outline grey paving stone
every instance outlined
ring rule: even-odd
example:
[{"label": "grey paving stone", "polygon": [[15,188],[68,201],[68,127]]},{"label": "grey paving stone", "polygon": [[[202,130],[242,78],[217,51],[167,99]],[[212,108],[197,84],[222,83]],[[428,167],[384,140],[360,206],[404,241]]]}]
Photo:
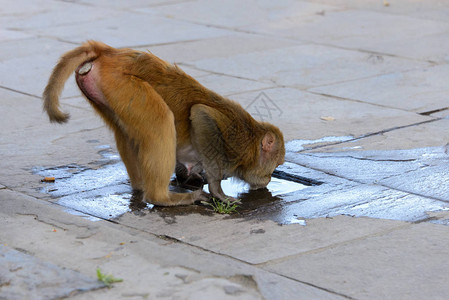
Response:
[{"label": "grey paving stone", "polygon": [[[449,8],[448,2],[436,0],[425,1],[417,0],[399,0],[389,1],[367,0],[363,1],[353,0],[307,0],[311,2],[332,5],[340,9],[344,9],[353,8],[367,10],[373,10],[381,13],[392,14],[397,14],[411,16],[428,19],[446,21]],[[388,5],[383,4],[388,2]]]},{"label": "grey paving stone", "polygon": [[[258,264],[288,256],[306,252],[359,238],[364,236],[381,232],[404,224],[393,221],[384,220],[380,222],[366,218],[357,219],[357,227],[350,231],[345,231],[346,226],[352,222],[352,218],[339,216],[328,222],[321,220],[307,220],[307,226],[296,224],[285,226],[280,226],[276,223],[268,221],[263,222],[256,220],[247,221],[216,216],[211,217],[196,215],[194,219],[189,216],[176,216],[173,220],[168,216],[164,218],[156,214],[147,214],[145,218],[138,217],[130,212],[117,219],[121,224],[133,227],[138,226],[153,233],[170,236],[188,244],[194,245],[217,253],[229,256],[254,264]],[[326,237],[322,238],[321,232],[326,232]],[[302,213],[298,211],[298,217]]]},{"label": "grey paving stone", "polygon": [[[41,97],[50,76],[52,70],[61,55],[66,52],[63,47],[50,55],[37,53],[38,54],[22,57],[12,58],[4,61],[0,61],[0,67],[4,70],[27,70],[27,72],[22,72],[17,76],[2,76],[0,79],[0,86],[24,93],[33,95],[37,97]],[[62,94],[62,97],[78,96],[80,94],[72,77],[67,83],[67,88],[65,88]]]},{"label": "grey paving stone", "polygon": [[[418,188],[410,189],[402,188],[400,192],[396,189],[399,185],[389,184],[384,184],[393,188],[389,189],[384,186],[374,185],[360,185],[352,187],[343,187],[339,189],[327,191],[321,195],[303,196],[299,193],[283,199],[288,203],[284,204],[282,209],[283,219],[288,220],[294,223],[299,220],[314,218],[334,217],[340,215],[347,215],[357,217],[364,217],[412,222],[427,220],[429,211],[437,211],[449,209],[449,205],[448,201],[442,201],[434,199],[436,195],[441,196],[437,199],[443,199],[442,194],[447,193],[447,188],[440,188],[431,192],[422,188],[424,186],[429,184],[420,175],[418,180],[424,180],[425,183]],[[440,181],[447,180],[446,176],[434,183],[435,188]],[[415,192],[423,196],[407,193],[409,192]],[[407,181],[408,177],[402,179]],[[423,191],[427,192],[419,193]]]},{"label": "grey paving stone", "polygon": [[446,147],[435,147],[431,148],[427,148],[404,150],[374,151],[350,151],[334,153],[312,153],[303,155],[289,156],[289,159],[299,164],[359,182],[374,184],[380,184],[395,189],[444,201],[449,202],[448,192],[449,188],[447,175],[448,173],[447,166],[448,156]]},{"label": "grey paving stone", "polygon": [[422,165],[420,169],[404,174],[384,179],[379,181],[380,184],[404,191],[436,199],[440,199],[449,202],[449,167],[447,163],[449,158],[445,157],[440,164],[432,166],[426,165]]},{"label": "grey paving stone", "polygon": [[[223,297],[240,297],[244,299],[251,296],[267,299],[345,299],[320,287],[315,287],[271,273],[231,258],[220,255],[181,243],[177,243],[142,231],[141,225],[136,229],[107,222],[91,222],[81,217],[63,213],[61,207],[9,190],[0,190],[0,199],[3,208],[0,213],[0,217],[4,226],[0,233],[0,240],[37,254],[40,258],[47,257],[49,261],[58,265],[68,267],[73,265],[84,274],[95,274],[95,268],[99,267],[106,273],[122,278],[123,282],[115,284],[112,289],[103,289],[74,297],[74,299],[107,299],[137,297],[168,297],[182,295],[188,299]],[[240,293],[234,294],[235,288],[239,288]],[[21,239],[15,238],[20,234]]]},{"label": "grey paving stone", "polygon": [[211,74],[212,75],[203,76],[197,79],[201,84],[210,89],[224,96],[245,92],[264,89],[272,86],[271,84],[267,83],[250,80],[238,78],[230,76]]},{"label": "grey paving stone", "polygon": [[[4,62],[12,59],[16,59],[21,58],[26,59],[30,56],[40,55],[44,54],[53,59],[52,64],[56,64],[58,58],[65,52],[74,48],[74,45],[72,44],[61,42],[53,39],[47,38],[40,38],[32,37],[30,38],[17,40],[4,42],[0,42],[0,61]],[[18,67],[9,69],[10,70],[18,70]],[[52,65],[49,66],[51,69]],[[20,72],[23,73],[28,73],[26,72]]]},{"label": "grey paving stone", "polygon": [[[416,114],[369,104],[326,97],[288,88],[278,88],[234,95],[231,98],[238,101],[258,120],[271,122],[280,127],[284,134],[286,140],[296,139],[311,140],[334,136],[338,137],[345,136],[351,136],[356,137],[375,132],[396,127],[422,122],[431,119],[430,117],[422,116]],[[333,118],[327,121],[325,117]],[[263,95],[262,99],[258,98]]]},{"label": "grey paving stone", "polygon": [[168,5],[166,6],[171,6],[179,4],[190,0],[169,0],[171,1],[163,0],[130,0],[125,2],[120,0],[81,0],[76,2],[87,5],[91,5],[97,7],[104,7],[118,9],[122,9],[122,10],[126,9],[142,7],[154,7]]},{"label": "grey paving stone", "polygon": [[117,11],[105,7],[101,9],[87,5],[83,5],[62,1],[57,1],[53,3],[50,1],[40,1],[44,9],[39,10],[35,10],[27,8],[28,5],[24,5],[24,9],[22,11],[1,17],[0,24],[5,28],[10,28],[19,31],[28,32],[28,30],[48,28],[50,30],[62,26],[74,24],[85,24],[105,18],[106,16],[113,17],[116,15]]},{"label": "grey paving stone", "polygon": [[426,112],[447,107],[448,106],[444,99],[446,98],[447,90],[445,79],[449,74],[449,68],[446,64],[407,72],[396,72],[350,82],[314,88],[309,90],[317,93],[352,99],[365,102],[417,112]]},{"label": "grey paving stone", "polygon": [[270,1],[258,1],[252,0],[243,2],[236,0],[222,2],[218,2],[203,0],[198,1],[187,1],[174,6],[172,5],[139,9],[137,11],[153,13],[165,16],[171,18],[179,19],[197,23],[219,26],[234,28],[252,24],[271,21],[278,21],[287,18],[301,18],[308,15],[313,15],[323,10],[329,10],[335,8],[332,6],[308,2],[306,1],[283,0],[274,2]]},{"label": "grey paving stone", "polygon": [[205,59],[193,62],[194,66],[208,71],[273,83],[290,86],[305,88],[342,82],[404,70],[427,67],[429,63],[410,60],[341,49],[325,46],[308,44],[291,47],[254,52],[246,54],[234,55],[223,58]]},{"label": "grey paving stone", "polygon": [[152,53],[169,62],[185,63],[192,61],[208,58],[229,57],[227,56],[244,53],[248,53],[265,49],[273,49],[297,45],[301,43],[297,41],[293,41],[275,37],[267,37],[259,35],[237,32],[233,32],[228,35],[190,41],[184,41],[178,45],[156,45],[149,47],[135,48],[143,51],[150,50]]},{"label": "grey paving stone", "polygon": [[1,16],[32,16],[36,14],[44,13],[44,12],[53,8],[59,8],[64,7],[64,2],[56,2],[44,0],[37,0],[31,2],[27,0],[18,0],[13,2],[5,2],[3,6],[2,5],[2,9]]},{"label": "grey paving stone", "polygon": [[23,32],[12,30],[4,29],[0,29],[0,42],[7,42],[16,40],[20,40],[29,38],[34,37],[31,35]]},{"label": "grey paving stone", "polygon": [[157,44],[178,42],[223,36],[229,34],[229,31],[221,29],[188,23],[146,14],[134,13],[127,11],[119,11],[114,14],[101,19],[90,22],[71,25],[61,26],[54,28],[37,28],[27,31],[37,35],[44,35],[79,44],[89,39],[99,40],[108,44],[114,47],[134,47]]},{"label": "grey paving stone", "polygon": [[401,174],[418,170],[423,166],[433,164],[439,164],[447,158],[444,147],[437,147],[433,148],[428,148],[404,150],[362,151],[355,150],[329,153],[316,151],[312,153],[296,154],[288,154],[288,158],[293,162],[328,173],[360,182],[371,184],[375,183],[380,180]]},{"label": "grey paving stone", "polygon": [[79,273],[69,269],[62,268],[53,264],[38,259],[31,256],[0,244],[0,299],[54,299],[71,296],[78,292],[83,292],[104,287],[104,285],[96,279],[89,278]]},{"label": "grey paving stone", "polygon": [[323,17],[319,18],[315,15],[306,16],[301,18],[295,18],[285,19],[281,22],[277,21],[253,25],[243,28],[247,30],[303,40],[328,44],[346,48],[359,49],[370,51],[379,51],[383,53],[389,53],[389,42],[396,41],[414,37],[421,37],[434,34],[442,33],[447,31],[449,25],[445,22],[410,17],[362,10],[343,10],[327,12]]},{"label": "grey paving stone", "polygon": [[[449,125],[449,119],[444,119],[440,120],[435,120],[431,122],[390,131],[356,140],[336,144],[311,150],[313,152],[334,152],[351,151],[374,150],[388,150],[411,149],[433,147],[441,147],[449,143],[449,133],[447,129]],[[442,117],[449,112],[448,110],[441,112]],[[315,147],[320,145],[311,143],[308,147]]]},{"label": "grey paving stone", "polygon": [[405,227],[383,235],[376,235],[334,247],[329,247],[308,255],[289,258],[267,266],[264,268],[299,280],[318,285],[326,284],[328,288],[340,292],[357,299],[444,299],[449,292],[449,288],[446,283],[449,273],[445,263],[448,255],[449,242],[445,237],[449,232],[449,227],[445,226],[429,224],[421,224],[416,226]]},{"label": "grey paving stone", "polygon": [[[415,59],[428,61],[441,64],[449,62],[449,52],[446,50],[449,48],[448,33],[446,32],[439,34],[434,34],[422,37],[411,37],[399,40],[389,42],[388,45],[372,45],[370,49],[379,52],[387,52],[396,56]],[[445,15],[449,14],[449,8]]]}]

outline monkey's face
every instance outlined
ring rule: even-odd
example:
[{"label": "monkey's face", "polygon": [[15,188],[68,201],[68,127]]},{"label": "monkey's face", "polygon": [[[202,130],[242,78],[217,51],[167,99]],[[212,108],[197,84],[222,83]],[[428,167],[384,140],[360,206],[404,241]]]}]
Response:
[{"label": "monkey's face", "polygon": [[275,169],[280,165],[284,163],[285,153],[285,148],[282,133],[278,132],[275,136],[272,143],[269,147],[264,147],[264,141],[262,141],[261,147],[259,151],[259,158],[255,166],[251,168],[243,174],[243,178],[246,182],[250,184],[250,189],[256,189],[265,188],[271,180],[271,176]]}]

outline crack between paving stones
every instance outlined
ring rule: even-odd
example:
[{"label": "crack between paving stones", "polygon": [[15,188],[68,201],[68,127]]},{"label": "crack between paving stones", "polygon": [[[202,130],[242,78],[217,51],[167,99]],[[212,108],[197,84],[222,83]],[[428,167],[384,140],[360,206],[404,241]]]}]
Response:
[{"label": "crack between paving stones", "polygon": [[68,230],[67,229],[53,223],[42,220],[41,220],[37,214],[29,213],[16,213],[16,215],[21,216],[28,216],[32,217],[37,221],[43,223],[52,227],[54,227],[64,231]]},{"label": "crack between paving stones", "polygon": [[[321,145],[313,146],[305,148],[299,151],[293,152],[294,153],[301,153],[307,151],[326,147],[345,143],[349,143],[373,136],[379,135],[393,131],[402,129],[421,125],[438,121],[444,119],[442,118],[436,118],[428,120],[401,126],[398,126],[390,128],[376,132],[364,134],[354,138],[350,140],[328,143]],[[312,154],[314,153],[309,153]]]},{"label": "crack between paving stones", "polygon": [[[206,248],[185,242],[169,235],[164,234],[160,235],[142,230],[133,227],[127,226],[129,225],[118,223],[122,226],[124,226],[134,230],[137,230],[147,234],[150,234],[161,239],[175,243],[179,243],[191,247],[210,253],[236,261],[259,269],[259,264],[253,264],[241,259],[231,256],[227,254],[220,253]],[[349,296],[326,288],[304,281],[281,274],[260,268],[268,273],[279,275],[278,276],[297,282],[331,293],[337,295],[341,296],[347,299],[355,299]]]},{"label": "crack between paving stones", "polygon": [[84,132],[89,132],[97,130],[102,129],[106,126],[102,125],[97,127],[88,129],[83,129],[73,132],[69,133],[65,135],[52,140],[49,142],[52,144],[60,140],[67,138],[69,136],[78,134]]},{"label": "crack between paving stones", "polygon": [[432,114],[447,110],[449,109],[449,107],[445,107],[443,108],[437,109],[429,111],[418,113],[421,115],[427,116],[431,116]]},{"label": "crack between paving stones", "polygon": [[[352,82],[358,80],[363,80],[373,78],[378,76],[368,76],[370,77],[359,78],[355,80],[350,80],[332,83],[313,87],[305,90],[307,92],[315,95],[322,96],[327,98],[331,98],[337,100],[349,101],[351,102],[371,105],[377,107],[386,108],[399,111],[411,113],[415,113],[417,112],[413,112],[396,107],[375,103],[368,102],[361,100],[350,98],[335,95],[322,92],[312,91],[309,89],[319,88],[323,87],[328,86],[350,82]],[[387,73],[385,74],[379,74],[382,75],[387,75],[391,73]],[[422,114],[418,113],[416,113],[420,115]]]},{"label": "crack between paving stones", "polygon": [[[146,48],[162,46],[174,45],[186,43],[196,42],[203,41],[203,39],[192,39],[188,40],[185,40],[169,42],[156,43],[152,44],[137,45],[125,46],[119,47],[116,49],[125,49],[130,48],[134,49],[139,48]],[[153,53],[148,49],[146,50],[151,53]]]},{"label": "crack between paving stones", "polygon": [[342,156],[334,155],[322,155],[311,153],[304,153],[301,155],[311,156],[309,157],[326,158],[349,158],[357,160],[367,161],[380,162],[410,162],[418,160],[416,159],[375,159],[371,158],[357,157],[349,155],[340,155]]},{"label": "crack between paving stones", "polygon": [[36,95],[21,91],[11,88],[3,86],[0,86],[0,88],[13,92],[28,96],[35,98],[42,99],[40,96],[36,96]]},{"label": "crack between paving stones", "polygon": [[[44,203],[48,205],[55,205],[62,208],[67,209],[81,213],[83,215],[97,218],[98,219],[102,220],[115,224],[121,224],[113,219],[109,219],[91,214],[81,210],[66,206],[63,205],[57,202],[49,201],[55,199],[59,199],[68,195],[61,196],[57,197],[53,197],[39,198],[35,197],[32,193],[28,193],[25,191],[20,191],[12,189],[7,188],[8,190],[21,194],[25,195],[32,198],[37,201],[40,202]],[[35,215],[33,214],[23,214],[26,215]],[[41,222],[45,223],[47,222],[43,221]]]},{"label": "crack between paving stones", "polygon": [[[200,68],[193,64],[182,62],[184,63],[178,63],[179,66],[184,66],[195,69],[196,70],[206,72],[214,75],[218,75],[228,77],[234,78],[251,81],[256,82],[261,82],[258,80],[250,78],[239,76],[229,74],[225,73],[218,72],[206,69]],[[262,88],[261,90],[273,88],[274,87],[268,87],[266,88]],[[262,81],[263,84],[267,82]]]}]

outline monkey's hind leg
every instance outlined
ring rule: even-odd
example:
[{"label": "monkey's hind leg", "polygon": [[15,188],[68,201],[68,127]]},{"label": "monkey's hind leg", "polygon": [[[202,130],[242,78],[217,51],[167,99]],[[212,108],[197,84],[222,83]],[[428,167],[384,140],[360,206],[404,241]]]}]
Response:
[{"label": "monkey's hind leg", "polygon": [[[145,200],[155,205],[165,206],[186,205],[191,204],[198,200],[202,200],[202,194],[201,190],[190,193],[173,193],[168,190],[171,176],[175,168],[176,158],[176,134],[173,114],[161,97],[148,83],[132,76],[123,75],[119,77],[115,73],[115,77],[105,81],[111,84],[112,89],[104,88],[104,92],[111,108],[117,115],[119,125],[123,130],[129,141],[123,136],[116,134],[117,144],[122,150],[121,155],[131,149],[135,152],[138,167],[137,178],[141,177],[141,183]],[[134,170],[136,163],[125,155],[124,159],[128,170]],[[136,177],[130,172],[130,177]]]},{"label": "monkey's hind leg", "polygon": [[115,137],[117,148],[124,163],[126,167],[130,180],[133,191],[137,192],[143,190],[143,183],[140,166],[137,157],[137,151],[136,147],[133,142],[126,134],[122,129],[117,126],[114,130]]}]

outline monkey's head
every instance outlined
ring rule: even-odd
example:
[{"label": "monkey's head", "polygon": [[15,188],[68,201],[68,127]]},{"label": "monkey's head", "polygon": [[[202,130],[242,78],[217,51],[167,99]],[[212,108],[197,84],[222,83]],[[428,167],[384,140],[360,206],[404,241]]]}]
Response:
[{"label": "monkey's head", "polygon": [[264,130],[264,132],[259,139],[258,144],[258,160],[255,161],[253,166],[245,171],[242,175],[243,180],[250,184],[250,189],[256,189],[265,188],[271,180],[271,176],[276,167],[284,163],[285,153],[285,148],[283,134],[276,126],[268,123],[262,123]]}]

